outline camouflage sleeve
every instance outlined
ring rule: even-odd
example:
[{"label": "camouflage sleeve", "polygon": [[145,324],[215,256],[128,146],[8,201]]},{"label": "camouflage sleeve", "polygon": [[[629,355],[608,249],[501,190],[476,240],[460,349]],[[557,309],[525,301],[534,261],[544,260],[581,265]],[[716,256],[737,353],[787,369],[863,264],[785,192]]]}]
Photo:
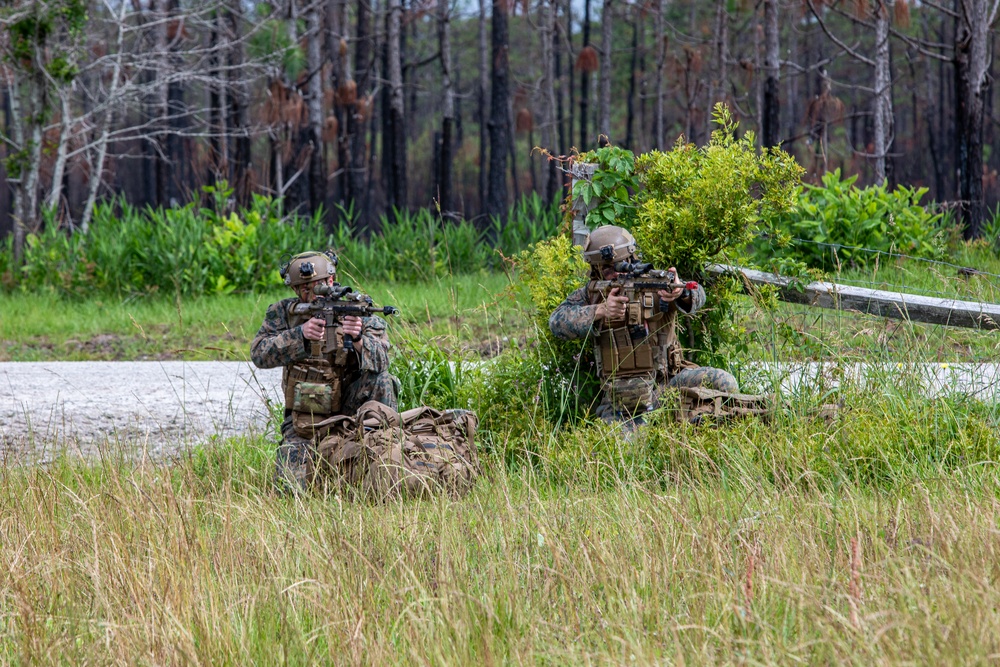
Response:
[{"label": "camouflage sleeve", "polygon": [[565,340],[583,338],[591,333],[593,326],[598,305],[591,305],[587,303],[587,290],[585,286],[571,293],[553,312],[549,319],[550,330],[555,337]]},{"label": "camouflage sleeve", "polygon": [[289,330],[287,318],[286,300],[268,306],[263,323],[251,344],[251,359],[258,368],[272,368],[289,365],[307,357],[308,353],[300,326]]},{"label": "camouflage sleeve", "polygon": [[678,309],[687,314],[692,315],[705,305],[706,295],[703,286],[699,284],[697,288],[691,292],[691,302],[689,307],[685,308],[681,303],[677,302]]},{"label": "camouflage sleeve", "polygon": [[388,353],[391,346],[388,339],[386,322],[382,318],[375,316],[363,318],[363,328],[361,336],[361,342],[362,348],[359,354],[360,370],[378,374],[387,370],[389,366],[389,358]]}]

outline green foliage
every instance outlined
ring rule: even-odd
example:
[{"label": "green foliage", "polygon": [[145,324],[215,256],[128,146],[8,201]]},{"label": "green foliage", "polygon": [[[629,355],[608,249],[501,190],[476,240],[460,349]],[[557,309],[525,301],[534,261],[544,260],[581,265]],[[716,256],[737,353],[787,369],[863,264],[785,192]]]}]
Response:
[{"label": "green foliage", "polygon": [[559,219],[558,205],[548,206],[535,192],[511,207],[506,224],[493,221],[492,227],[480,230],[470,220],[446,221],[428,208],[410,212],[397,210],[380,218],[378,232],[365,238],[354,220],[353,210],[340,209],[340,218],[332,236],[332,245],[342,256],[347,271],[357,280],[378,279],[405,281],[425,281],[453,274],[498,267],[504,255],[510,256],[522,251],[532,243],[555,233]]},{"label": "green foliage", "polygon": [[87,2],[83,0],[50,0],[46,2],[31,2],[24,6],[0,9],[0,15],[10,42],[10,56],[5,60],[18,69],[33,73],[43,69],[50,79],[57,84],[69,84],[76,76],[79,70],[75,61],[77,53],[70,41],[78,41],[87,22]]},{"label": "green foliage", "polygon": [[[585,160],[600,164],[590,183],[578,181],[572,194],[589,204],[596,196],[602,200],[586,217],[589,227],[613,223],[632,230],[644,260],[664,269],[674,265],[682,277],[705,281],[704,267],[710,263],[738,257],[750,241],[754,239],[763,222],[791,208],[803,170],[790,155],[779,149],[757,150],[753,131],[737,136],[738,125],[725,105],[718,103],[713,114],[718,128],[703,148],[679,140],[669,152],[652,151],[634,160],[630,152],[609,146],[584,155]],[[745,330],[734,320],[734,300],[743,288],[731,278],[713,280],[705,308],[685,324],[691,329],[686,342],[698,362],[708,365],[721,363],[725,356],[746,347]]]},{"label": "green foliage", "polygon": [[700,276],[705,265],[718,260],[725,255],[733,256],[754,238],[761,222],[790,208],[803,170],[790,155],[779,149],[768,148],[758,152],[753,131],[736,137],[737,125],[726,106],[717,104],[713,118],[718,126],[707,145],[698,147],[679,140],[670,152],[653,151],[640,157],[636,167],[643,189],[640,194],[636,225],[632,228],[645,259],[659,266],[676,266],[682,276]]},{"label": "green foliage", "polygon": [[559,221],[558,207],[545,205],[537,195],[525,198],[511,209],[508,224],[492,235],[499,243],[488,242],[487,230],[478,230],[471,221],[447,222],[426,209],[413,212],[397,211],[380,219],[379,232],[366,238],[353,223],[352,210],[341,210],[333,234],[326,233],[320,212],[311,218],[283,217],[281,201],[255,194],[247,210],[231,211],[231,191],[225,183],[203,188],[209,206],[199,207],[194,203],[172,209],[140,209],[118,200],[97,205],[88,234],[62,229],[49,214],[41,233],[26,236],[24,264],[15,270],[11,243],[0,247],[0,288],[47,289],[76,296],[95,291],[127,295],[159,293],[193,295],[257,291],[282,284],[276,270],[282,257],[310,248],[336,248],[342,259],[341,269],[350,280],[424,281],[449,275],[474,272],[500,264],[502,253],[516,254],[533,242],[554,233]]},{"label": "green foliage", "polygon": [[635,217],[635,206],[631,200],[631,194],[639,188],[635,176],[635,157],[631,151],[615,146],[605,146],[594,151],[582,154],[579,159],[585,163],[595,163],[599,166],[590,180],[580,179],[574,184],[572,194],[573,199],[581,199],[587,206],[591,205],[592,200],[597,199],[596,205],[587,212],[586,223],[591,228],[607,224],[614,224],[630,228]]},{"label": "green foliage", "polygon": [[[639,192],[636,220],[632,229],[644,259],[664,268],[674,265],[682,277],[705,281],[704,267],[710,263],[736,257],[755,236],[763,221],[791,207],[802,170],[792,157],[779,149],[768,148],[758,152],[752,131],[737,137],[738,126],[725,105],[718,104],[713,117],[718,126],[707,145],[698,147],[679,140],[670,152],[656,151],[640,156],[635,166],[643,189]],[[692,319],[684,322],[690,329],[686,343],[697,362],[707,365],[723,363],[725,357],[746,347],[745,329],[734,318],[735,299],[744,290],[733,278],[711,281],[705,307]]]},{"label": "green foliage", "polygon": [[119,200],[97,205],[88,234],[68,233],[49,219],[41,233],[26,237],[24,263],[12,280],[25,289],[47,288],[69,295],[82,295],[96,291],[120,294],[147,294],[160,293],[194,295],[260,290],[282,284],[276,270],[279,257],[311,247],[324,247],[327,240],[319,217],[289,221],[280,218],[280,206],[270,198],[255,195],[249,208],[241,213],[227,212],[227,202],[232,192],[224,185],[204,188],[213,206],[197,209],[194,203],[171,209],[139,209]]},{"label": "green foliage", "polygon": [[783,248],[782,255],[801,261],[811,267],[826,270],[861,267],[875,261],[878,254],[854,249],[861,248],[939,260],[945,253],[948,232],[943,214],[930,212],[919,204],[928,189],[899,186],[889,193],[884,184],[860,188],[854,186],[857,176],[842,179],[839,169],[823,175],[822,186],[804,185],[796,193],[797,202],[794,208],[772,217],[769,236],[756,242],[756,252],[762,263],[769,260],[776,245]]},{"label": "green foliage", "polygon": [[[535,323],[540,331],[548,332],[548,319],[553,310],[562,302],[569,293],[585,284],[588,278],[589,266],[583,259],[578,249],[572,245],[570,239],[564,236],[556,236],[546,240],[538,242],[530,249],[520,254],[517,258],[516,264],[519,274],[521,288],[525,290],[533,305]],[[549,332],[548,336],[558,344],[564,342],[556,340]]]},{"label": "green foliage", "polygon": [[507,433],[548,432],[565,423],[576,421],[594,401],[599,390],[593,369],[592,340],[563,341],[552,336],[548,323],[549,316],[569,293],[585,284],[589,268],[569,239],[561,235],[539,242],[515,259],[516,279],[513,289],[529,302],[533,324],[526,347],[508,349],[478,377],[469,400],[483,412],[480,416],[487,427]]},{"label": "green foliage", "polygon": [[426,405],[448,408],[468,407],[468,401],[463,389],[467,382],[470,360],[446,350],[432,341],[425,340],[411,331],[403,331],[401,327],[394,327],[392,343],[397,352],[391,358],[390,370],[401,382],[399,411]]},{"label": "green foliage", "polygon": [[283,70],[288,79],[293,81],[297,79],[306,67],[306,57],[300,45],[292,41],[288,33],[288,29],[283,20],[277,19],[265,19],[251,35],[249,41],[249,52],[252,57],[259,59],[271,59],[280,63]]},{"label": "green foliage", "polygon": [[962,469],[977,462],[995,461],[1000,451],[993,433],[1000,417],[994,406],[963,398],[927,399],[915,393],[889,391],[875,398],[861,387],[851,387],[842,394],[850,406],[829,429],[822,420],[813,418],[809,399],[794,402],[768,422],[756,419],[737,420],[712,430],[673,422],[669,419],[656,420],[631,441],[626,441],[602,424],[578,428],[550,441],[538,453],[548,464],[543,471],[559,482],[594,477],[595,471],[605,485],[624,476],[652,480],[669,478],[754,478],[784,487],[799,484],[838,484],[846,481],[871,488],[903,488],[915,476]]}]

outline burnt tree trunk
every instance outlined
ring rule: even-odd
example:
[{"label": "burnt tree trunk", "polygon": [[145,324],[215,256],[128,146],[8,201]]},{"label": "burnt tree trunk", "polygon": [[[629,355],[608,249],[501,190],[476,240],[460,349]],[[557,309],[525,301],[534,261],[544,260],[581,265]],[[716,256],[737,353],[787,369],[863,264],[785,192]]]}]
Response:
[{"label": "burnt tree trunk", "polygon": [[322,208],[326,195],[326,180],[324,160],[325,153],[322,137],[324,119],[323,114],[322,47],[322,27],[321,6],[318,2],[310,5],[306,19],[308,34],[307,39],[306,58],[309,78],[306,86],[308,117],[308,133],[311,146],[308,169],[308,187],[310,212],[314,213]]},{"label": "burnt tree trunk", "polygon": [[634,133],[635,109],[635,102],[637,90],[637,76],[639,52],[639,43],[638,39],[640,18],[636,16],[631,25],[632,31],[632,52],[630,62],[630,68],[629,89],[627,101],[626,131],[625,148],[636,151]]},{"label": "burnt tree trunk", "polygon": [[957,152],[958,194],[965,239],[972,239],[980,236],[986,209],[983,190],[983,145],[984,97],[988,87],[987,74],[991,55],[989,51],[989,33],[995,10],[996,0],[970,0],[959,3],[960,13],[955,34],[955,71]]},{"label": "burnt tree trunk", "polygon": [[347,109],[348,142],[351,162],[346,175],[347,193],[346,199],[349,205],[353,205],[359,226],[367,231],[371,223],[371,217],[365,205],[367,185],[367,150],[365,132],[373,104],[369,95],[373,49],[371,24],[372,20],[370,0],[358,0],[356,14],[355,79],[356,85],[355,100]]},{"label": "burnt tree trunk", "polygon": [[487,213],[491,218],[505,222],[507,211],[506,159],[510,143],[509,46],[508,21],[505,0],[492,0],[492,81],[491,110],[489,126],[490,144],[490,165]]},{"label": "burnt tree trunk", "polygon": [[764,0],[764,80],[761,141],[763,146],[772,147],[780,145],[780,102],[779,98],[780,74],[780,54],[778,13],[777,0]]},{"label": "burnt tree trunk", "polygon": [[[541,88],[542,109],[541,120],[541,141],[544,149],[552,153],[558,152],[555,143],[555,128],[558,122],[556,108],[556,94],[555,90],[557,71],[555,54],[558,53],[557,38],[557,28],[554,7],[555,0],[542,0],[540,22],[541,54],[543,78]],[[546,203],[551,203],[555,199],[557,188],[557,178],[556,163],[552,158],[545,161],[545,180],[544,195]]]},{"label": "burnt tree trunk", "polygon": [[228,149],[229,163],[229,178],[237,202],[242,206],[249,206],[251,191],[251,143],[247,120],[247,108],[249,104],[249,91],[246,79],[240,71],[245,59],[241,32],[242,6],[239,0],[229,0],[227,7],[230,45],[228,49],[229,69],[229,87],[228,92],[229,114],[227,140],[231,143]]},{"label": "burnt tree trunk", "polygon": [[611,136],[611,105],[612,51],[612,36],[613,0],[604,0],[601,17],[601,58],[600,62],[598,132],[610,140]]},{"label": "burnt tree trunk", "polygon": [[388,206],[403,210],[407,205],[406,142],[407,138],[401,55],[401,19],[402,9],[400,0],[388,0],[387,20],[386,67],[389,88],[388,92],[389,102],[387,111],[389,135],[384,137],[385,147],[384,155],[389,164],[387,172],[389,179],[385,186]]},{"label": "burnt tree trunk", "polygon": [[487,119],[487,106],[486,102],[489,85],[489,75],[486,8],[486,0],[479,0],[479,14],[478,33],[480,64],[478,94],[478,111],[480,131],[479,161],[479,197],[481,214],[489,215],[488,190],[488,161],[489,125]]},{"label": "burnt tree trunk", "polygon": [[448,0],[438,0],[438,20],[439,44],[443,94],[441,141],[440,155],[436,172],[438,206],[443,215],[452,217],[453,161],[453,152],[454,146],[453,131],[455,123],[455,96],[452,78],[451,33],[449,4]]},{"label": "burnt tree trunk", "polygon": [[[588,127],[589,99],[590,95],[589,85],[590,81],[590,73],[585,66],[580,73],[580,143],[579,150],[587,151],[590,141]],[[584,19],[582,29],[583,42],[582,46],[583,50],[590,46],[590,18],[591,0],[584,0]]]}]

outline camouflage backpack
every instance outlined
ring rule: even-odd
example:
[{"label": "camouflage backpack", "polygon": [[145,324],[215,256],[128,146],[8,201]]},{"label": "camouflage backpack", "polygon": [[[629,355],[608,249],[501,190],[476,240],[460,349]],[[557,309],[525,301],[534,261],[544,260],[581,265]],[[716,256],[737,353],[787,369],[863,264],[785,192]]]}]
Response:
[{"label": "camouflage backpack", "polygon": [[756,415],[766,418],[770,416],[774,409],[774,396],[765,394],[744,394],[719,391],[703,387],[678,387],[679,398],[675,411],[676,418],[680,421],[700,422],[704,417],[713,417],[719,419]]},{"label": "camouflage backpack", "polygon": [[463,410],[438,410],[424,406],[400,413],[376,401],[370,401],[361,406],[354,417],[337,417],[329,419],[319,444],[320,476],[342,488],[347,486],[369,499],[380,501],[401,497],[424,497],[442,490],[454,496],[464,495],[472,486],[481,471],[474,439],[478,420],[474,412]]},{"label": "camouflage backpack", "polygon": [[[725,392],[702,387],[678,387],[678,401],[673,408],[673,413],[678,421],[686,421],[697,424],[703,421],[721,421],[733,418],[755,415],[767,420],[773,416],[776,411],[788,406],[772,394],[749,394]],[[810,411],[812,417],[831,424],[836,420],[840,411],[844,406],[840,404],[823,404]]]}]

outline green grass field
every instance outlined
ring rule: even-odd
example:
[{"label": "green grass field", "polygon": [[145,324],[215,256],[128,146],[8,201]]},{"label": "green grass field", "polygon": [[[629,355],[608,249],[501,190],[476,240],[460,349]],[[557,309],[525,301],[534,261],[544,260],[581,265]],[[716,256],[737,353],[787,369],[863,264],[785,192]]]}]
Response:
[{"label": "green grass field", "polygon": [[655,427],[625,442],[602,427],[584,427],[574,436],[521,442],[540,451],[534,464],[507,465],[487,453],[485,474],[469,496],[371,506],[320,496],[298,499],[274,495],[270,485],[271,446],[267,437],[252,436],[195,450],[169,465],[140,465],[106,452],[100,461],[61,460],[46,468],[3,467],[0,491],[0,657],[5,663],[236,664],[774,664],[988,664],[1000,651],[1000,547],[995,408],[951,409],[877,400],[831,429],[804,416],[786,416],[770,427],[751,420],[711,429]]},{"label": "green grass field", "polygon": [[[640,664],[986,664],[1000,659],[1000,437],[1000,406],[960,397],[925,398],[911,378],[885,376],[885,383],[845,384],[838,393],[793,395],[770,422],[754,418],[708,428],[658,422],[630,438],[588,421],[560,430],[537,418],[538,406],[520,406],[524,427],[480,430],[484,475],[469,496],[371,506],[318,495],[298,499],[275,494],[271,482],[275,436],[272,431],[202,445],[167,463],[136,462],[108,447],[99,459],[60,458],[45,467],[0,467],[0,662],[15,664]],[[171,302],[74,302],[23,295],[0,295],[1,359],[244,359],[266,306],[284,293]],[[997,358],[997,333],[952,330],[783,305],[775,312],[757,311],[746,301],[751,359],[904,360],[991,361]],[[522,305],[504,295],[505,276],[485,274],[418,285],[366,284],[376,301],[402,308],[391,334],[405,355],[433,353],[439,371],[455,358],[488,356],[519,341],[530,325]],[[431,395],[477,396],[465,386],[490,379],[475,374],[449,377],[458,386]],[[844,405],[833,423],[815,417],[817,404],[838,400]],[[419,390],[419,372],[404,386]]]},{"label": "green grass field", "polygon": [[[283,290],[265,294],[238,294],[200,297],[176,302],[166,298],[122,300],[103,297],[83,302],[34,294],[0,294],[0,361],[170,359],[209,360],[219,359],[242,360],[249,357],[249,346],[269,304],[292,294]],[[503,294],[509,281],[501,274],[484,273],[477,275],[464,275],[423,284],[377,283],[363,287],[380,304],[398,305],[402,314],[391,323],[402,332],[413,331],[425,338],[439,338],[457,345],[481,346],[496,338],[498,331],[523,325],[527,318]]]}]

